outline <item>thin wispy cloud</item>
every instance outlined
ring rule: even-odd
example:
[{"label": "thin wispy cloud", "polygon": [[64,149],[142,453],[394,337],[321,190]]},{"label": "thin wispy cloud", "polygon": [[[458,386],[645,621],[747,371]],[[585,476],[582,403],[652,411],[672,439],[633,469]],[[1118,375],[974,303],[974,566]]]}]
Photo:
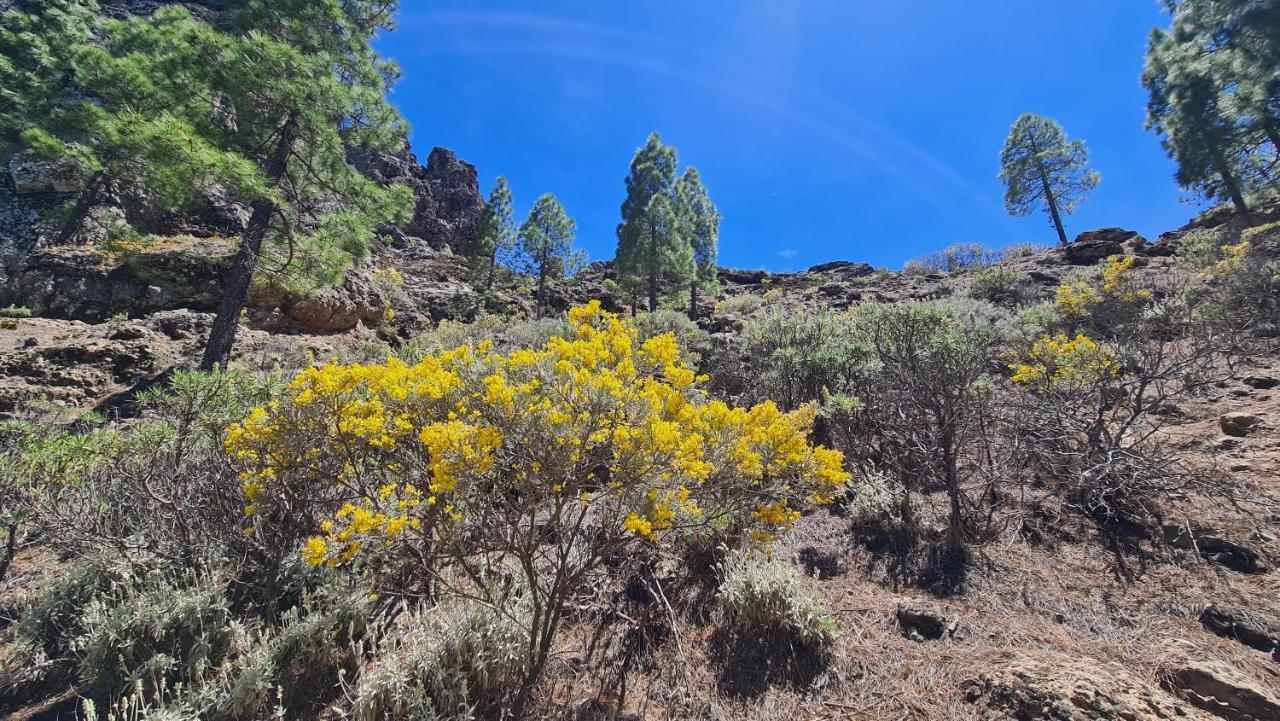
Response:
[{"label": "thin wispy cloud", "polygon": [[780,251],[776,254],[780,257],[786,260],[790,260],[795,258],[798,254],[795,249],[788,248]]},{"label": "thin wispy cloud", "polygon": [[787,86],[788,95],[802,102],[781,102],[778,96],[764,93],[754,84],[739,79],[760,77],[762,71],[732,59],[716,58],[718,71],[712,75],[690,69],[707,63],[689,62],[688,51],[661,38],[535,13],[489,11],[442,11],[402,15],[401,26],[419,23],[445,28],[440,41],[422,45],[420,52],[430,54],[533,55],[607,64],[684,81],[765,111],[809,132],[821,135],[834,146],[866,160],[945,213],[954,213],[957,194],[1002,222],[1008,221],[998,203],[928,151],[844,104],[798,85]]}]

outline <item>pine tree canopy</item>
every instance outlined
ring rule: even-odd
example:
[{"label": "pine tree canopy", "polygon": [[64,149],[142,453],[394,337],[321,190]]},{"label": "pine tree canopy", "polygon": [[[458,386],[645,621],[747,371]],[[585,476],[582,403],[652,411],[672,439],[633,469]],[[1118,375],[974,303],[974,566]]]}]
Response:
[{"label": "pine tree canopy", "polygon": [[1024,216],[1042,208],[1050,217],[1061,243],[1068,243],[1061,216],[1072,213],[1078,205],[1098,184],[1100,175],[1088,168],[1088,152],[1082,140],[1068,141],[1060,126],[1053,120],[1032,114],[1024,114],[1013,124],[1001,155],[1001,178],[1007,189],[1005,198],[1007,211],[1013,215]]}]

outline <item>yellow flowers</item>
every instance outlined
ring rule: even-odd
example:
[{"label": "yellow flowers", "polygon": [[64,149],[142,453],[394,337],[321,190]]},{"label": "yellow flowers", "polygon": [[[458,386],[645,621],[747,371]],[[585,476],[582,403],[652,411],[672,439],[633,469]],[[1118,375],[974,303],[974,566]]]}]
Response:
[{"label": "yellow flowers", "polygon": [[1119,375],[1120,366],[1112,352],[1081,332],[1071,339],[1063,332],[1055,336],[1038,338],[1033,344],[1026,359],[1022,362],[1011,366],[1014,382],[1044,390],[1082,390]]},{"label": "yellow flowers", "polygon": [[496,428],[474,426],[455,420],[432,424],[420,430],[419,438],[429,455],[429,467],[431,474],[430,490],[434,493],[454,490],[461,474],[468,473],[485,473],[494,463],[494,452],[502,442],[502,435]]},{"label": "yellow flowers", "polygon": [[667,533],[747,508],[758,509],[749,519],[769,535],[787,528],[800,513],[792,506],[832,502],[849,479],[840,452],[810,445],[806,437],[817,412],[813,407],[785,414],[770,402],[746,410],[708,399],[694,370],[685,365],[674,333],[641,341],[634,325],[592,303],[569,311],[572,332],[536,348],[496,354],[487,344],[464,346],[432,355],[412,366],[391,358],[383,365],[328,364],[301,372],[277,399],[227,429],[226,452],[241,469],[246,495],[260,518],[273,506],[306,500],[324,521],[300,551],[309,564],[335,566],[365,554],[416,554],[474,522],[470,534],[498,533],[492,526],[528,518],[560,518],[573,512],[611,525],[614,533],[658,542]]},{"label": "yellow flowers", "polygon": [[1059,311],[1068,318],[1078,318],[1086,316],[1105,306],[1139,306],[1152,299],[1152,291],[1138,287],[1138,281],[1133,271],[1134,256],[1117,256],[1109,257],[1098,278],[1091,280],[1087,279],[1064,283],[1058,287],[1055,300]]},{"label": "yellow flowers", "polygon": [[1222,258],[1212,265],[1208,270],[1209,274],[1217,278],[1225,278],[1237,271],[1243,264],[1251,249],[1251,241],[1245,240],[1235,244],[1225,244],[1221,246]]}]

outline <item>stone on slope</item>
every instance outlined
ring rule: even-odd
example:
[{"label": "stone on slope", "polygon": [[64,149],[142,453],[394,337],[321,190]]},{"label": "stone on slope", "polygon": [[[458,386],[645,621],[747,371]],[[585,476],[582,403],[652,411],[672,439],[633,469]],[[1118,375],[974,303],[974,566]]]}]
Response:
[{"label": "stone on slope", "polygon": [[1233,667],[1216,660],[1201,658],[1185,658],[1173,664],[1163,675],[1166,687],[1197,707],[1229,721],[1274,721],[1280,718],[1280,701],[1272,690]]},{"label": "stone on slope", "polygon": [[1042,653],[1013,651],[994,659],[978,677],[964,683],[965,698],[974,703],[982,701],[1002,719],[1014,718],[1023,721],[1155,721],[1188,717],[1190,709],[1158,688],[1135,677],[1120,664],[1051,652]]},{"label": "stone on slope", "polygon": [[1265,616],[1243,609],[1226,607],[1211,603],[1200,615],[1199,620],[1205,628],[1217,635],[1236,640],[1243,644],[1264,652],[1280,651],[1280,625]]},{"label": "stone on slope", "polygon": [[1262,424],[1262,419],[1255,415],[1241,412],[1232,412],[1220,416],[1220,426],[1223,433],[1235,437],[1245,437],[1256,427]]}]

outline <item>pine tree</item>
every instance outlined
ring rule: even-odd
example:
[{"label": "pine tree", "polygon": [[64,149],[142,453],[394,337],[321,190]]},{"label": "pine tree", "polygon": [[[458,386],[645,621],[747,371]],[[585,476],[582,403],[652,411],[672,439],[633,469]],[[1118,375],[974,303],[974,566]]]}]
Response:
[{"label": "pine tree", "polygon": [[95,30],[98,7],[94,0],[22,0],[0,16],[0,137],[9,142],[19,143],[23,132],[50,116],[54,110],[50,105],[68,96],[66,85],[72,78],[76,50],[87,45]]},{"label": "pine tree", "polygon": [[1050,217],[1061,244],[1066,245],[1068,241],[1062,218],[1064,214],[1071,214],[1079,203],[1099,182],[1099,175],[1087,167],[1088,153],[1082,140],[1068,141],[1060,126],[1053,120],[1032,114],[1024,114],[1013,124],[1001,155],[1001,178],[1006,185],[1006,206],[1009,213],[1018,216],[1028,215],[1039,207],[1043,207]]},{"label": "pine tree", "polygon": [[0,17],[0,92],[5,102],[0,108],[0,130],[8,141],[29,147],[45,158],[77,167],[88,177],[84,189],[67,214],[57,242],[66,242],[74,238],[89,210],[107,188],[123,196],[143,197],[154,212],[178,212],[200,203],[213,184],[240,198],[269,193],[252,162],[219,144],[208,98],[214,97],[198,47],[202,27],[182,9],[165,9],[148,19],[98,22],[95,3],[81,0],[57,0],[47,3],[24,3]]},{"label": "pine tree", "polygon": [[1179,165],[1178,180],[1182,186],[1212,198],[1226,198],[1244,209],[1246,193],[1280,180],[1280,4],[1267,0],[1184,0],[1166,3],[1173,16],[1170,30],[1152,33],[1143,80],[1151,96],[1148,106],[1148,127],[1160,133],[1164,146]]},{"label": "pine tree", "polygon": [[581,254],[573,248],[577,224],[565,212],[562,206],[553,194],[547,193],[538,199],[524,222],[519,228],[517,256],[521,270],[536,278],[536,317],[541,318],[545,308],[547,280],[573,273],[581,260]]},{"label": "pine tree", "polygon": [[688,167],[677,182],[676,194],[680,207],[686,216],[685,224],[688,233],[695,266],[695,274],[690,283],[690,294],[689,317],[696,320],[698,293],[700,286],[713,296],[718,293],[717,261],[719,228],[722,216],[711,200],[696,168]]},{"label": "pine tree", "polygon": [[[48,57],[63,58],[64,78],[40,85],[29,101],[12,115],[27,125],[19,139],[43,155],[76,163],[92,175],[63,230],[67,239],[103,188],[135,193],[160,210],[177,211],[204,201],[214,190],[249,206],[252,213],[223,286],[223,293],[201,366],[225,365],[259,260],[266,257],[273,284],[299,291],[339,279],[350,258],[365,253],[377,227],[405,222],[411,207],[411,191],[402,187],[381,188],[346,162],[346,147],[357,145],[391,151],[404,141],[405,126],[385,95],[398,70],[378,58],[370,45],[374,32],[388,26],[396,6],[394,0],[246,0],[222,14],[216,27],[197,20],[181,7],[162,8],[151,17],[101,22],[95,43],[85,43],[79,30],[51,35]],[[74,11],[89,4],[56,0]],[[70,10],[62,17],[82,17]]]},{"label": "pine tree", "polygon": [[515,225],[513,207],[513,198],[505,176],[499,176],[490,192],[477,230],[473,266],[477,271],[476,276],[483,279],[483,285],[485,292],[492,288],[499,256],[510,253],[515,247],[517,239],[517,230]]},{"label": "pine tree", "polygon": [[1180,42],[1167,32],[1156,28],[1150,38],[1142,81],[1149,94],[1147,110],[1147,128],[1160,135],[1162,145],[1179,166],[1175,177],[1179,185],[1209,197],[1230,199],[1239,210],[1247,210],[1244,179],[1246,173],[1243,161],[1248,152],[1241,141],[1243,136],[1240,124],[1224,94],[1223,80],[1215,71],[1215,65],[1195,44]]},{"label": "pine tree", "polygon": [[[659,135],[653,132],[644,146],[636,151],[626,180],[627,196],[621,208],[622,221],[617,228],[618,243],[616,263],[621,284],[633,292],[642,287],[647,294],[649,311],[657,311],[660,292],[664,284],[683,288],[693,278],[693,264],[684,260],[687,254],[682,246],[688,246],[689,242],[676,220],[683,217],[683,213],[677,212],[676,184],[677,156],[674,149],[663,144]],[[657,214],[670,211],[674,217],[664,217]],[[653,202],[656,197],[665,198],[667,202]]]},{"label": "pine tree", "polygon": [[249,0],[230,19],[231,33],[209,33],[214,46],[229,43],[214,66],[220,95],[236,112],[237,131],[228,139],[236,149],[255,160],[276,193],[254,199],[250,219],[228,277],[201,366],[207,368],[226,364],[257,263],[265,250],[278,265],[295,266],[304,278],[336,282],[350,258],[364,254],[378,227],[407,222],[412,206],[412,192],[403,186],[379,187],[346,161],[346,146],[360,146],[392,152],[404,144],[405,124],[385,96],[399,69],[378,57],[370,44],[376,31],[390,27],[397,0],[350,0],[323,2],[308,0]]}]

